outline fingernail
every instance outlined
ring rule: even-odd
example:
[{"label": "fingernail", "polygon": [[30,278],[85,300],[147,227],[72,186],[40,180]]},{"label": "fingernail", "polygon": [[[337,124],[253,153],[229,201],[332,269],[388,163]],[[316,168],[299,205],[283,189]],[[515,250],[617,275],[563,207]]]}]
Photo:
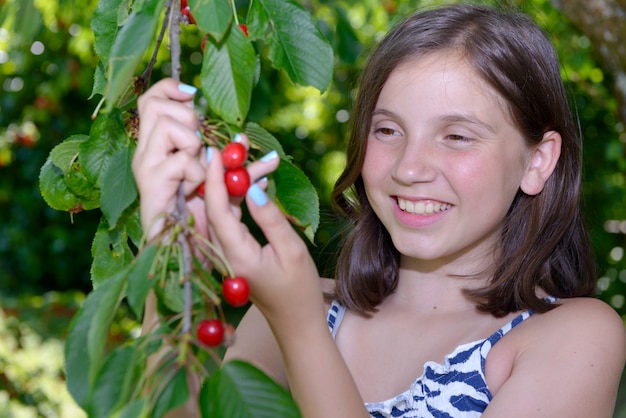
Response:
[{"label": "fingernail", "polygon": [[268,162],[278,157],[278,155],[277,151],[274,150],[261,157],[259,161]]},{"label": "fingernail", "polygon": [[196,93],[197,92],[197,88],[187,84],[181,83],[178,85],[178,89],[182,92],[192,95]]},{"label": "fingernail", "polygon": [[266,176],[264,176],[260,178],[255,182],[258,184],[268,181],[268,177]]},{"label": "fingernail", "polygon": [[266,195],[262,189],[256,184],[252,184],[249,188],[247,192],[250,197],[257,206],[264,206],[267,202],[268,200]]},{"label": "fingernail", "polygon": [[202,138],[201,132],[198,130],[197,129],[196,134],[198,137],[198,138]]},{"label": "fingernail", "polygon": [[207,147],[206,150],[206,162],[209,163],[211,161],[212,157],[213,151],[212,147]]},{"label": "fingernail", "polygon": [[238,133],[234,136],[233,141],[234,142],[242,142],[243,140],[242,134]]}]

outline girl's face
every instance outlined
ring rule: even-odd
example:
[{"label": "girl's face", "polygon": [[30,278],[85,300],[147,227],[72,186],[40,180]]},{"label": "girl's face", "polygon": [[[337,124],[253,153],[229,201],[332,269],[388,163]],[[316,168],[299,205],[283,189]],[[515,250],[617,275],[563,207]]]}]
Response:
[{"label": "girl's face", "polygon": [[482,82],[466,62],[454,54],[435,53],[405,63],[393,71],[382,90],[373,114],[362,172],[367,197],[375,212],[390,234],[404,261],[445,263],[456,262],[465,269],[458,273],[473,272],[491,256],[505,216],[528,169],[531,153],[518,129],[513,124],[496,92]]}]

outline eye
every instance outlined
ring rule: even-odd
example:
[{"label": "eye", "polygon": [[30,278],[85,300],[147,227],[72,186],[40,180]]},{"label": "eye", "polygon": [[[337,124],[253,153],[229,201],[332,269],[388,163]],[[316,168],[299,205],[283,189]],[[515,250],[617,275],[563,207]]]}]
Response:
[{"label": "eye", "polygon": [[455,134],[450,134],[446,136],[446,138],[456,142],[468,142],[472,141],[472,138],[464,136],[465,135]]},{"label": "eye", "polygon": [[393,135],[397,133],[394,129],[386,127],[384,127],[376,129],[376,132],[385,135],[389,135],[389,136]]}]

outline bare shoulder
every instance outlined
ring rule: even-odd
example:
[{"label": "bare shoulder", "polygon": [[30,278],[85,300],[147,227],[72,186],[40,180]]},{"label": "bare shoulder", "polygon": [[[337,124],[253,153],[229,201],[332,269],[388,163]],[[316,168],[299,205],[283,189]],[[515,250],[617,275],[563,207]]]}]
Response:
[{"label": "bare shoulder", "polygon": [[626,359],[626,333],[623,320],[609,305],[595,298],[572,298],[558,301],[559,306],[543,314],[535,314],[519,328],[520,333],[511,333],[512,362],[509,375],[497,389],[492,402],[484,414],[485,418],[504,416],[513,418],[530,416],[543,417],[563,416],[572,417],[612,417],[617,390]]},{"label": "bare shoulder", "polygon": [[623,366],[626,353],[626,329],[623,320],[611,306],[596,298],[572,298],[558,301],[559,306],[544,314],[536,316],[534,326],[529,327],[530,334],[535,334],[533,339],[538,346],[544,345],[551,348],[559,347],[560,355],[579,353],[589,358],[612,356],[606,360],[611,362],[616,366]]},{"label": "bare shoulder", "polygon": [[546,326],[550,327],[558,325],[574,331],[581,336],[601,338],[609,343],[613,343],[623,348],[626,344],[626,328],[623,320],[611,306],[600,300],[595,298],[572,298],[560,300],[558,307],[547,313],[540,316],[540,321],[546,321]]}]

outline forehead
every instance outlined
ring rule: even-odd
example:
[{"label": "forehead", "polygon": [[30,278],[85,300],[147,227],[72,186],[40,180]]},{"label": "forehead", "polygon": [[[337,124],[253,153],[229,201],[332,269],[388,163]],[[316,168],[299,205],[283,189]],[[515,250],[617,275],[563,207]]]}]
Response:
[{"label": "forehead", "polygon": [[425,95],[432,94],[435,87],[441,88],[438,95],[439,97],[448,95],[460,99],[459,94],[464,93],[469,96],[479,97],[499,107],[509,119],[509,107],[506,100],[490,85],[476,69],[467,56],[455,50],[444,50],[429,53],[415,57],[408,58],[397,66],[390,74],[383,86],[383,90],[396,89],[394,96],[412,84],[421,82],[425,86],[432,88],[417,90]]}]

